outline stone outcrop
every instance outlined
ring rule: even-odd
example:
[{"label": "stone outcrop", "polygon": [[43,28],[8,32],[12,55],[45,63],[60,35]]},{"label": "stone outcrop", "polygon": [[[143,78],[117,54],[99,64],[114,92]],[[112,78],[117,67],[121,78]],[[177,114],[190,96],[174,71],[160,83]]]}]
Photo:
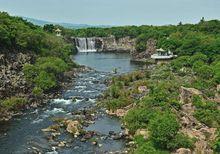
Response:
[{"label": "stone outcrop", "polygon": [[[88,38],[85,40],[92,39],[94,43],[95,41],[95,47],[93,48],[99,52],[125,52],[132,53],[135,49],[135,47],[136,39],[132,39],[129,37],[125,37],[117,39],[113,36],[109,36],[111,37],[94,37]],[[79,45],[76,40],[80,38],[76,38],[72,37],[72,41],[76,46]],[[82,37],[81,39],[83,39]]]},{"label": "stone outcrop", "polygon": [[156,40],[152,39],[149,39],[146,43],[146,51],[140,52],[140,53],[135,50],[133,50],[132,55],[132,60],[135,61],[140,61],[138,62],[149,60],[150,56],[156,52],[156,42],[157,44]]},{"label": "stone outcrop", "polygon": [[202,92],[194,88],[190,88],[182,87],[180,89],[180,103],[183,104],[191,103],[192,97],[195,95],[202,95]]},{"label": "stone outcrop", "polygon": [[11,53],[7,54],[1,54],[0,57],[0,99],[4,99],[4,98],[17,95],[20,93],[24,94],[28,92],[28,86],[25,80],[24,75],[22,71],[22,68],[25,63],[30,63],[33,57],[29,54],[17,53]]},{"label": "stone outcrop", "polygon": [[106,110],[106,113],[111,116],[122,117],[124,117],[130,109],[134,107],[136,105],[133,104],[131,104],[125,107],[120,109],[116,109],[115,111],[111,110]]},{"label": "stone outcrop", "polygon": [[181,149],[177,149],[175,153],[172,154],[192,154],[191,150],[189,149],[183,148],[179,148]]},{"label": "stone outcrop", "polygon": [[183,148],[179,149],[174,153],[179,154],[188,154],[195,153],[208,154],[212,154],[213,152],[209,144],[211,142],[216,139],[216,128],[210,128],[200,122],[194,117],[194,113],[196,109],[197,108],[193,105],[192,98],[194,95],[198,95],[202,97],[202,92],[194,88],[190,88],[182,87],[180,89],[180,102],[182,105],[181,110],[177,113],[179,116],[181,124],[182,125],[181,132],[192,138],[196,138],[195,147],[193,152],[189,151],[189,149],[185,149]]},{"label": "stone outcrop", "polygon": [[102,42],[102,45],[100,49],[98,49],[98,51],[109,52],[131,52],[135,50],[135,39],[131,39],[130,37],[126,37],[117,39],[113,36],[109,37],[105,37],[101,38],[98,39]]},{"label": "stone outcrop", "polygon": [[66,123],[67,126],[66,131],[74,135],[80,135],[80,129],[81,125],[80,125],[79,121],[67,120]]}]

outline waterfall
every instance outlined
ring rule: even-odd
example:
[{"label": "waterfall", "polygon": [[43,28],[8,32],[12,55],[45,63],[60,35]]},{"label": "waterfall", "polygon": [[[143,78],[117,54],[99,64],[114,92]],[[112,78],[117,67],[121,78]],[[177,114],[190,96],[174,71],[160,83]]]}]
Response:
[{"label": "waterfall", "polygon": [[96,41],[95,40],[97,39],[93,38],[76,38],[76,46],[79,52],[96,52],[97,50],[95,46]]}]

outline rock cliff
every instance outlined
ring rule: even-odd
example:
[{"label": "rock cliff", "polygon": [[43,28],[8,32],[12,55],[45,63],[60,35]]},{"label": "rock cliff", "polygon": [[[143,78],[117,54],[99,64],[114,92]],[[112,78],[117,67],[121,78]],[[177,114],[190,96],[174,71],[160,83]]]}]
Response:
[{"label": "rock cliff", "polygon": [[99,45],[98,51],[109,52],[131,52],[135,50],[135,39],[131,39],[130,37],[126,37],[117,39],[113,36],[109,37],[97,38],[99,41],[101,45],[100,47]]}]

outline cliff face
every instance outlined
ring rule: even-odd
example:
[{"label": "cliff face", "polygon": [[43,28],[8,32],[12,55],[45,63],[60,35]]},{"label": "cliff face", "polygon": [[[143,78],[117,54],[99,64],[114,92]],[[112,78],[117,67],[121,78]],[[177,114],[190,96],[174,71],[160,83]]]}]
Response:
[{"label": "cliff face", "polygon": [[0,99],[3,99],[7,97],[15,96],[19,94],[20,94],[28,93],[28,90],[29,88],[26,82],[24,77],[24,73],[22,72],[22,68],[25,63],[30,63],[33,56],[29,54],[17,53],[9,53],[7,54],[0,54]]},{"label": "cliff face", "polygon": [[99,46],[98,51],[108,52],[112,51],[110,52],[131,52],[135,50],[135,39],[131,39],[130,37],[126,37],[118,39],[117,40],[114,36],[110,37],[98,38],[100,42],[101,46]]},{"label": "cliff face", "polygon": [[74,39],[70,42],[73,42],[78,49],[81,49],[85,51],[90,50],[96,50],[99,52],[126,52],[131,53],[135,50],[135,46],[136,40],[134,39],[129,38],[131,37],[126,37],[117,39],[113,36],[109,37],[100,37],[82,38],[71,38]]}]

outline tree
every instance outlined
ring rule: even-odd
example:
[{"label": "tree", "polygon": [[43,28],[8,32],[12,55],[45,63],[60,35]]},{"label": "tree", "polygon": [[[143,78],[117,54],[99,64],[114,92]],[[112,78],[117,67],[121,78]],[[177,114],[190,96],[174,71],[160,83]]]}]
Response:
[{"label": "tree", "polygon": [[151,120],[149,124],[149,128],[151,132],[151,138],[152,140],[158,148],[167,149],[168,147],[169,142],[176,136],[178,131],[180,127],[178,122],[174,114],[172,114],[167,112],[165,113],[157,116]]},{"label": "tree", "polygon": [[54,33],[55,27],[53,24],[46,24],[45,26],[44,24],[43,30],[50,33]]}]

